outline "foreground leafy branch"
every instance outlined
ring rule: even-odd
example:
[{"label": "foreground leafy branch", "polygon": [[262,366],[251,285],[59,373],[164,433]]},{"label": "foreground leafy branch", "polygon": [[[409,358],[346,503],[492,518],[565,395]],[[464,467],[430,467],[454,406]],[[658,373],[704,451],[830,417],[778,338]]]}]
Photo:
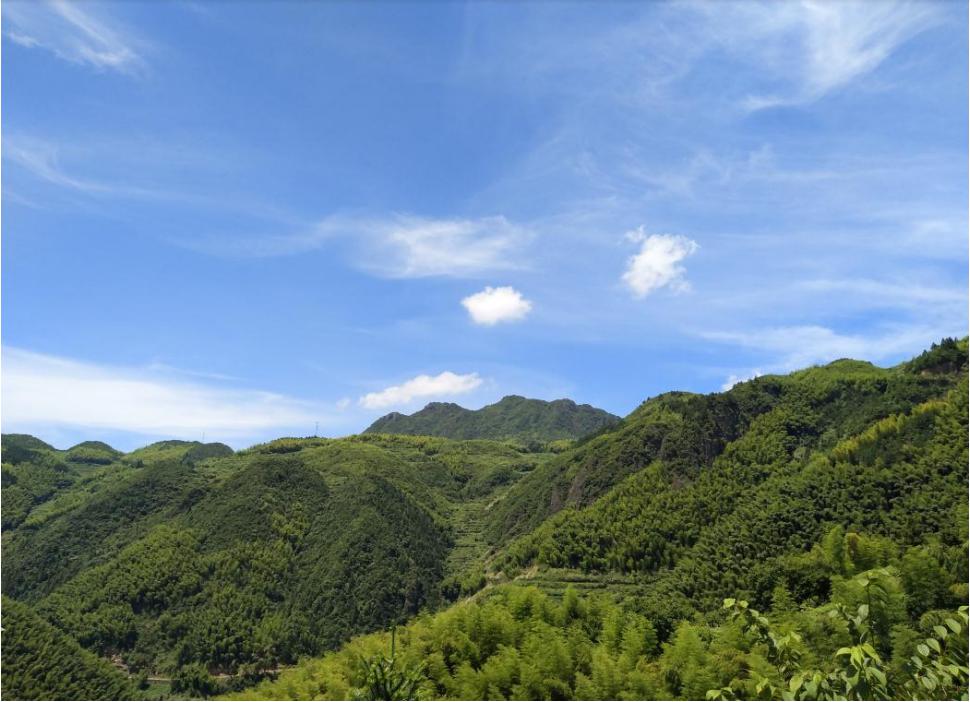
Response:
[{"label": "foreground leafy branch", "polygon": [[966,699],[970,670],[967,665],[969,620],[968,607],[964,606],[932,627],[933,634],[919,640],[902,674],[895,674],[878,650],[880,642],[877,612],[887,599],[893,574],[887,569],[877,569],[859,575],[853,582],[865,592],[866,601],[853,609],[842,603],[834,604],[827,615],[847,628],[854,643],[836,650],[828,670],[800,667],[802,637],[796,632],[779,634],[766,617],[743,600],[727,599],[723,603],[731,621],[738,624],[753,647],[760,647],[778,675],[766,675],[750,667],[728,685],[707,691],[708,700],[759,699],[809,700],[932,699]]}]

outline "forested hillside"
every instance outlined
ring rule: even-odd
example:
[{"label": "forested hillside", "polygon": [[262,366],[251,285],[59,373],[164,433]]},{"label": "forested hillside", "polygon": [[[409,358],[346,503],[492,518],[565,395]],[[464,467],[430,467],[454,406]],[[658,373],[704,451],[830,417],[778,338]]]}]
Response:
[{"label": "forested hillside", "polygon": [[[525,443],[369,434],[343,439],[283,439],[233,454],[197,445],[164,445],[125,455],[91,443],[80,447],[107,462],[80,463],[30,437],[4,437],[4,484],[23,485],[15,503],[27,505],[20,519],[4,530],[2,588],[87,651],[117,660],[133,674],[172,677],[175,697],[232,691],[243,698],[580,698],[593,699],[744,698],[956,698],[966,693],[968,468],[967,341],[945,340],[910,362],[888,369],[849,359],[783,376],[764,376],[710,396],[670,393],[648,400],[620,423],[580,442]],[[15,666],[14,684],[40,689],[30,666]],[[388,627],[399,624],[392,654]]]},{"label": "forested hillside", "polygon": [[114,700],[131,698],[136,691],[129,678],[114,668],[106,661],[81,647],[75,640],[40,617],[26,605],[4,597],[2,601],[3,625],[2,679],[4,696],[8,699]]},{"label": "forested hillside", "polygon": [[27,507],[14,526],[3,533],[3,592],[24,602],[91,652],[114,657],[132,673],[170,679],[201,665],[203,670],[251,679],[303,655],[329,649],[355,633],[374,630],[438,604],[453,589],[450,576],[483,556],[487,547],[477,526],[487,504],[546,456],[516,445],[494,442],[462,442],[426,437],[368,435],[349,439],[283,439],[239,452],[180,442],[164,442],[124,455],[115,453],[93,468],[75,469],[70,462],[73,451],[59,452],[29,437],[4,437],[4,479],[24,489],[13,496]]},{"label": "forested hillside", "polygon": [[563,399],[550,402],[516,396],[507,396],[498,402],[476,410],[469,410],[452,403],[430,403],[423,409],[411,415],[392,413],[379,418],[364,433],[381,433],[438,436],[456,439],[513,439],[542,442],[567,439],[577,439],[601,430],[619,421],[618,417],[589,405],[578,405],[571,400]]},{"label": "forested hillside", "polygon": [[966,642],[967,562],[967,436],[966,342],[947,341],[907,364],[889,370],[846,360],[783,377],[760,378],[717,396],[666,395],[646,403],[614,430],[554,458],[521,480],[489,514],[492,537],[526,532],[496,552],[487,567],[490,583],[515,578],[517,585],[498,585],[434,617],[419,619],[398,633],[396,660],[389,664],[387,634],[356,640],[339,652],[305,664],[239,697],[292,699],[375,694],[373,669],[382,665],[426,698],[688,699],[715,698],[879,699],[885,697],[955,699],[967,694]]}]

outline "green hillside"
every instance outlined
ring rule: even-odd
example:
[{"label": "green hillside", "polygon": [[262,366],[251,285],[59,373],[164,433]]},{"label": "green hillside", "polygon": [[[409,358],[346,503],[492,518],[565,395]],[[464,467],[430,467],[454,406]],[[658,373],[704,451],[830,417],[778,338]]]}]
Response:
[{"label": "green hillside", "polygon": [[[375,432],[342,439],[282,439],[234,453],[222,446],[165,441],[125,455],[92,441],[61,452],[30,436],[3,436],[3,590],[90,653],[112,658],[134,675],[165,679],[176,697],[229,693],[246,698],[382,698],[409,694],[423,698],[740,698],[779,698],[785,689],[799,699],[906,697],[954,698],[966,693],[966,633],[968,506],[967,341],[946,340],[908,363],[886,369],[847,359],[783,376],[765,376],[712,395],[669,393],[650,399],[623,420],[577,442],[465,440]],[[393,656],[386,630],[399,624]]]},{"label": "green hillside", "polygon": [[516,396],[507,396],[498,402],[476,410],[469,410],[452,403],[430,403],[423,409],[411,415],[392,413],[378,419],[364,433],[381,433],[438,436],[456,439],[512,439],[543,442],[580,438],[603,429],[618,421],[618,417],[589,405],[578,405],[570,400],[563,399],[550,402]]},{"label": "green hillside", "polygon": [[[517,483],[490,513],[492,538],[524,533],[491,555],[487,582],[501,583],[433,617],[420,618],[399,632],[394,674],[413,678],[420,698],[556,698],[563,699],[780,698],[784,690],[799,699],[958,698],[967,692],[966,636],[967,566],[967,416],[966,341],[946,342],[910,363],[889,370],[847,360],[783,377],[761,378],[716,396],[666,395],[646,403],[614,430],[550,460]],[[370,691],[373,670],[390,645],[386,634],[358,639],[336,653],[308,662],[237,698],[261,699],[341,698]]]},{"label": "green hillside", "polygon": [[8,466],[16,485],[35,473],[47,475],[48,463],[71,478],[36,502],[19,523],[4,532],[2,565],[4,593],[30,604],[35,610],[93,652],[118,657],[132,672],[170,678],[198,663],[214,673],[252,676],[336,645],[352,635],[400,621],[457,593],[454,575],[481,561],[488,547],[481,535],[482,511],[512,483],[544,459],[545,454],[507,443],[403,436],[370,435],[338,440],[282,439],[237,453],[184,442],[165,442],[132,452],[80,475],[61,465],[61,453],[38,445],[33,460]]},{"label": "green hillside", "polygon": [[4,597],[2,601],[2,676],[0,680],[0,692],[7,699],[117,700],[132,698],[136,691],[127,677],[107,662],[81,647],[75,640],[47,622],[24,604]]}]

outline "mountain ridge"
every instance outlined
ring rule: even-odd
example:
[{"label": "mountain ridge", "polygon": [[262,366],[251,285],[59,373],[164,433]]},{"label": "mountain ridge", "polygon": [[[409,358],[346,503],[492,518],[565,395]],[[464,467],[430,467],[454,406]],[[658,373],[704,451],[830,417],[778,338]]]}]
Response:
[{"label": "mountain ridge", "polygon": [[549,401],[529,398],[514,394],[476,410],[471,410],[451,402],[430,402],[422,409],[409,415],[396,412],[389,413],[372,423],[363,433],[378,433],[437,436],[454,439],[531,440],[538,441],[575,440],[596,432],[620,421],[619,417],[588,404],[580,404],[566,398]]}]

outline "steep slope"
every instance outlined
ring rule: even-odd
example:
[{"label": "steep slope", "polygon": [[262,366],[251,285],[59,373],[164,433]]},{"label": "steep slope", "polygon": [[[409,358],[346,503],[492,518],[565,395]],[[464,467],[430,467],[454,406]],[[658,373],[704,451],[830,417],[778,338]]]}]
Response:
[{"label": "steep slope", "polygon": [[570,400],[563,399],[550,402],[516,396],[507,396],[498,402],[473,411],[451,403],[431,403],[421,410],[411,415],[391,413],[375,421],[364,433],[376,433],[440,436],[456,439],[513,439],[545,442],[564,439],[577,439],[600,430],[618,421],[618,417],[589,405],[578,405]]},{"label": "steep slope", "polygon": [[[536,528],[542,521],[565,508],[580,508],[589,504],[629,476],[649,468],[659,487],[676,488],[704,473],[724,451],[726,446],[752,429],[765,440],[749,439],[776,453],[772,456],[752,456],[750,460],[767,464],[786,455],[831,447],[840,439],[855,434],[873,421],[907,410],[928,399],[940,396],[957,381],[954,370],[938,373],[912,369],[907,365],[885,370],[864,362],[844,360],[784,376],[765,376],[738,385],[728,392],[703,396],[670,392],[647,401],[615,427],[560,455],[516,485],[488,516],[488,531],[493,542],[500,543]],[[936,353],[953,355],[947,349]]]},{"label": "steep slope", "polygon": [[82,648],[76,641],[47,622],[25,605],[5,597],[2,601],[2,672],[0,690],[6,699],[116,700],[134,698],[135,691],[128,678],[105,661]]},{"label": "steep slope", "polygon": [[[715,408],[732,397],[742,407],[761,407],[736,422],[701,422],[691,428],[696,461],[714,452],[703,470],[691,469],[685,444],[663,453],[664,441],[684,427],[684,414],[668,407],[691,397],[664,397],[664,412],[650,402],[618,430],[615,454],[646,463],[596,496],[576,489],[576,496],[537,529],[500,550],[491,563],[492,578],[515,577],[516,586],[498,585],[432,618],[419,618],[398,636],[397,671],[415,674],[423,698],[698,699],[712,691],[727,698],[776,697],[795,689],[806,700],[828,693],[853,698],[935,696],[953,700],[966,691],[966,616],[953,610],[967,601],[968,401],[965,342],[947,342],[908,364],[887,370],[847,360],[780,378],[753,381],[721,397]],[[386,635],[357,639],[336,653],[304,664],[237,698],[342,698],[367,685],[366,660],[389,646]],[[602,476],[612,468],[583,450],[601,437],[542,466],[511,489],[506,500],[540,474]],[[876,690],[862,687],[840,648],[860,645],[859,636],[879,658],[869,662]],[[911,663],[913,655],[928,664],[948,644],[957,664],[947,679],[922,679]],[[723,598],[741,598],[730,602],[734,618],[718,626]],[[759,405],[737,395],[754,392],[776,398]],[[764,622],[745,613],[749,606],[772,612]],[[650,438],[649,451],[634,452],[636,435]],[[657,433],[631,427],[649,415]],[[697,447],[697,436],[712,436],[725,443],[719,452],[716,439]],[[699,417],[732,417],[709,407]],[[793,652],[775,653],[771,646],[793,646]]]},{"label": "steep slope", "polygon": [[113,464],[91,468],[100,477],[91,484],[80,481],[38,507],[20,527],[7,531],[3,545],[3,587],[91,651],[120,658],[130,669],[163,676],[198,662],[214,671],[233,673],[245,665],[248,676],[332,647],[355,633],[377,629],[440,603],[453,573],[482,558],[487,547],[477,528],[486,505],[546,457],[513,445],[486,441],[457,442],[431,437],[363,436],[340,440],[282,439],[231,455],[190,444],[167,442],[133,452]]}]

